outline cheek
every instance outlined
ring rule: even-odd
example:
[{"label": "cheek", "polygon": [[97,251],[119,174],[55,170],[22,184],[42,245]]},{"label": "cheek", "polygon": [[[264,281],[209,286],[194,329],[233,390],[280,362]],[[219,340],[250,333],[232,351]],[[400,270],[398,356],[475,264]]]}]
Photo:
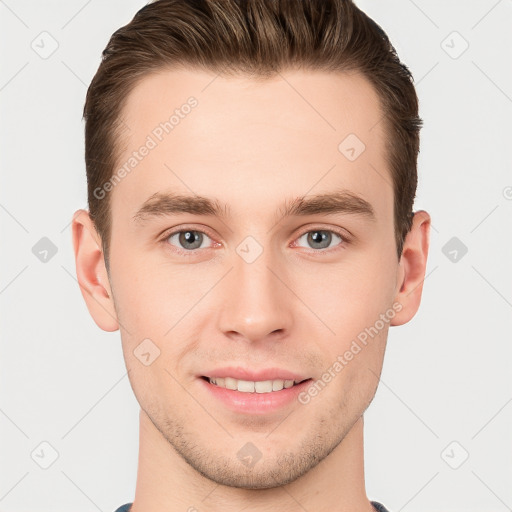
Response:
[{"label": "cheek", "polygon": [[390,262],[387,266],[383,259],[374,264],[369,257],[355,262],[348,262],[336,268],[327,266],[323,268],[319,267],[312,272],[303,273],[303,277],[294,281],[297,291],[304,300],[328,325],[339,336],[354,335],[354,329],[361,329],[374,323],[377,318],[391,306],[394,296],[396,270]]},{"label": "cheek", "polygon": [[318,380],[329,382],[327,386],[330,390],[324,396],[328,403],[325,407],[334,409],[338,408],[344,411],[356,411],[358,415],[362,414],[374,397],[382,368],[388,328],[388,324],[384,322],[376,326],[374,319],[364,327],[352,326],[344,331],[341,325],[336,342],[324,347],[326,365],[323,373]]},{"label": "cheek", "polygon": [[[367,398],[374,393],[380,372],[390,322],[395,313],[392,307],[394,296],[394,270],[391,262],[376,264],[369,258],[359,258],[356,263],[340,266],[337,273],[327,268],[324,274],[319,270],[300,283],[300,293],[306,303],[322,320],[321,324],[315,323],[316,327],[310,338],[316,340],[317,348],[324,356],[324,363],[327,369],[339,361],[332,371],[337,376],[335,387],[353,386],[353,392]],[[324,334],[318,337],[320,331]],[[302,327],[307,330],[308,325]]]},{"label": "cheek", "polygon": [[[196,281],[192,270],[167,266],[145,265],[141,262],[135,264],[126,259],[123,264],[115,267],[112,278],[115,295],[116,309],[121,326],[120,330],[126,367],[130,372],[130,378],[142,391],[154,385],[157,391],[159,386],[166,387],[178,371],[178,367],[185,354],[196,349],[196,340],[202,339],[201,331],[212,317],[208,313],[208,300],[201,300],[214,282],[211,277],[207,282]],[[146,359],[155,360],[145,367]]]},{"label": "cheek", "polygon": [[136,338],[145,337],[161,338],[174,324],[179,313],[183,314],[181,305],[183,301],[182,280],[155,265],[148,265],[144,258],[138,259],[131,256],[112,258],[112,285],[117,314],[119,319],[122,324],[121,331],[124,335]]}]

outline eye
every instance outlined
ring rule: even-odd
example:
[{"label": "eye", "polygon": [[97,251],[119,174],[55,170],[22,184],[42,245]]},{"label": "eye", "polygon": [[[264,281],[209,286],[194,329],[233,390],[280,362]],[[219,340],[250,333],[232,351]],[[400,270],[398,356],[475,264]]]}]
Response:
[{"label": "eye", "polygon": [[[200,230],[184,228],[165,234],[162,238],[162,243],[173,246],[173,250],[186,256],[190,256],[197,254],[197,250],[212,248],[217,245],[208,234]],[[292,245],[314,249],[314,252],[332,252],[325,250],[333,247],[332,243],[338,241],[338,244],[334,243],[334,250],[342,248],[349,243],[348,237],[341,233],[333,230],[323,229],[315,229],[307,231],[300,235]],[[300,239],[305,239],[306,246],[300,244]]]},{"label": "eye", "polygon": [[318,249],[326,249],[330,247],[331,243],[337,239],[341,242],[336,245],[342,246],[349,242],[343,236],[339,233],[335,231],[322,229],[316,229],[305,232],[296,240],[299,240],[305,237],[306,244],[309,244],[309,248]]},{"label": "eye", "polygon": [[168,243],[176,247],[179,252],[192,252],[198,249],[208,248],[212,246],[205,246],[204,244],[210,237],[202,231],[190,229],[183,229],[169,233],[163,238],[163,242]]}]

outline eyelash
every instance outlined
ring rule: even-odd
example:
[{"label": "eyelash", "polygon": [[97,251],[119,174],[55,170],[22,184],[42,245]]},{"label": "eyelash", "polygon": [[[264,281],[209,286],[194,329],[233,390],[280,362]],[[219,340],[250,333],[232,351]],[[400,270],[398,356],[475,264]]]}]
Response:
[{"label": "eyelash", "polygon": [[[336,251],[344,249],[350,242],[349,238],[345,233],[340,230],[321,228],[323,227],[318,227],[306,230],[297,236],[295,240],[299,239],[303,236],[309,233],[319,231],[333,233],[341,238],[341,242],[333,248],[323,249],[309,249],[309,252],[312,252],[316,254],[331,254]],[[209,237],[213,242],[213,237],[206,231],[204,231],[190,227],[185,226],[173,231],[168,232],[160,238],[160,242],[168,246],[172,245],[167,240],[174,235],[189,231],[201,233]],[[186,250],[173,246],[171,250],[174,252],[186,257],[195,256],[202,249]]]}]

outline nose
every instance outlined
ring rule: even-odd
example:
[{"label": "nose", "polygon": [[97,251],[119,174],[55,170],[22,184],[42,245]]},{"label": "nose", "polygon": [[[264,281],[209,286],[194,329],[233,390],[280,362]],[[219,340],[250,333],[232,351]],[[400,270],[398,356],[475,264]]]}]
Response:
[{"label": "nose", "polygon": [[218,318],[220,331],[232,339],[242,339],[248,342],[256,342],[271,338],[275,340],[285,337],[291,331],[292,313],[294,296],[286,284],[288,280],[286,270],[269,251],[264,251],[255,261],[249,262],[235,253],[233,260],[233,268],[224,281],[220,290],[221,295],[220,314]]}]

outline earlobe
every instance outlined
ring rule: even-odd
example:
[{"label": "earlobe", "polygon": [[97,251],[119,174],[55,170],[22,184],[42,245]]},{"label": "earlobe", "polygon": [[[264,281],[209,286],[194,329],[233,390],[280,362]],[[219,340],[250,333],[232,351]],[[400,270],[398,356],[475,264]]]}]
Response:
[{"label": "earlobe", "polygon": [[401,305],[401,309],[392,320],[391,325],[401,325],[406,323],[413,318],[419,307],[421,300],[422,291],[426,268],[429,245],[430,227],[431,222],[430,215],[425,211],[421,210],[415,213],[411,229],[407,235],[404,244],[399,266],[397,281],[397,293],[394,301]]},{"label": "earlobe", "polygon": [[88,211],[82,209],[75,212],[72,222],[72,233],[77,277],[80,288],[88,309],[96,324],[102,329],[109,332],[118,330],[119,326],[115,309],[109,281],[104,261],[100,238],[90,217]]}]

